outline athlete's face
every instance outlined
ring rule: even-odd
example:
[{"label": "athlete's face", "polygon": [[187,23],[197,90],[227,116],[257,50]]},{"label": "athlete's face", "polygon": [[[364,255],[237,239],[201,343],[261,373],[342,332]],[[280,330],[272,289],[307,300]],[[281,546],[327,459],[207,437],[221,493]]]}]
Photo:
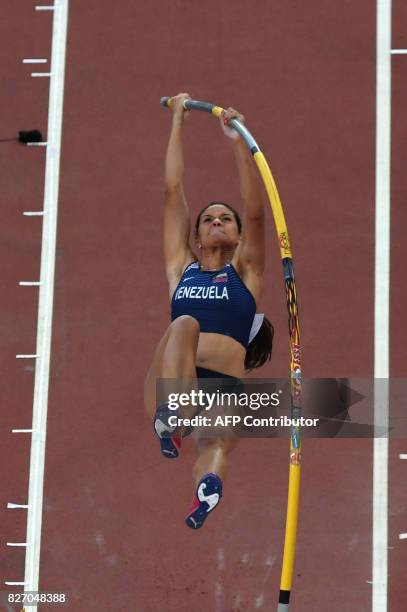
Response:
[{"label": "athlete's face", "polygon": [[235,217],[232,211],[225,206],[216,204],[208,207],[202,214],[200,220],[197,237],[197,244],[203,247],[208,246],[208,247],[221,246],[237,246],[240,237]]}]

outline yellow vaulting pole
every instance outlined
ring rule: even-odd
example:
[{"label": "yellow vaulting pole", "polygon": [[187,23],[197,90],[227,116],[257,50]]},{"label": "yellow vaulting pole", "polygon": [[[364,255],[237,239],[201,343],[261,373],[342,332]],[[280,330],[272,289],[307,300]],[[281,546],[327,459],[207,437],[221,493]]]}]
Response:
[{"label": "yellow vaulting pole", "polygon": [[[295,555],[299,506],[299,497],[301,469],[301,465],[290,464],[289,477],[289,485],[287,509],[286,526],[283,561],[280,588],[283,593],[290,593],[292,588],[293,574]],[[278,610],[284,610],[288,609],[289,597],[288,602],[279,602]]]},{"label": "yellow vaulting pole", "polygon": [[[287,302],[290,356],[291,406],[291,418],[296,419],[301,416],[302,381],[300,335],[297,298],[291,247],[282,205],[275,182],[267,162],[257,143],[245,126],[236,119],[232,119],[229,124],[240,134],[252,154],[264,184],[272,211],[277,233],[283,270]],[[289,479],[285,539],[279,597],[277,612],[288,612],[290,596],[292,588],[299,509],[299,502],[301,467],[301,438],[299,426],[292,426],[290,440],[290,456]],[[193,100],[186,100],[183,107],[188,110],[198,110],[210,113],[218,118],[224,109],[211,103]],[[165,97],[159,102],[166,107],[171,105],[171,98]]]},{"label": "yellow vaulting pole", "polygon": [[[300,339],[297,301],[291,250],[288,232],[281,202],[274,179],[263,154],[259,151],[253,155],[264,183],[272,210],[278,238],[286,285],[287,303],[289,318],[290,347],[291,357],[290,363],[291,377],[291,415],[294,419],[301,415],[301,370]],[[287,612],[292,588],[299,509],[301,464],[301,444],[299,427],[293,427],[291,432],[289,482],[284,549],[278,608],[278,612]]]}]

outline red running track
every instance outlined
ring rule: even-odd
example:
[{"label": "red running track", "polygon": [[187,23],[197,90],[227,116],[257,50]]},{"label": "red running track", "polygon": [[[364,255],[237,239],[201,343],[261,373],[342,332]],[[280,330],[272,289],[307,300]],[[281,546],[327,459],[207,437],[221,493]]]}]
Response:
[{"label": "red running track", "polygon": [[[169,130],[169,114],[158,106],[159,97],[187,90],[193,97],[239,108],[268,158],[283,201],[295,257],[302,329],[304,370],[307,376],[373,376],[373,338],[375,79],[375,9],[371,2],[317,0],[308,7],[299,3],[257,2],[255,7],[241,0],[197,4],[181,0],[157,4],[71,0],[69,17],[51,371],[48,416],[40,588],[70,592],[73,612],[124,610],[139,612],[207,610],[225,612],[275,609],[280,580],[288,475],[288,441],[243,441],[232,456],[222,504],[201,532],[190,532],[182,520],[193,493],[191,472],[194,450],[188,443],[179,462],[162,461],[142,404],[143,379],[155,344],[167,326],[169,310],[161,247],[164,153]],[[372,517],[372,442],[367,440],[318,440],[305,442],[299,530],[291,612],[366,612],[371,609]],[[4,286],[1,351],[3,420],[1,453],[2,479],[1,533],[4,541],[25,541],[25,511],[5,509],[7,502],[26,503],[29,467],[29,438],[10,434],[11,428],[31,426],[34,364],[15,360],[16,353],[34,352],[38,290],[18,287],[18,281],[38,277],[42,221],[22,216],[22,211],[42,208],[44,151],[1,142],[3,181],[3,238],[0,247]],[[34,12],[35,1],[24,6],[5,0],[1,31],[4,44],[1,67],[7,86],[1,93],[2,138],[34,126],[46,130],[48,81],[28,78],[31,68],[20,63],[24,56],[50,57],[51,14]],[[406,61],[399,57],[393,63],[392,195],[393,199],[392,251],[391,362],[393,376],[406,376],[404,336],[407,298],[403,275],[406,184],[404,166],[407,123],[404,109]],[[185,126],[186,192],[193,213],[215,197],[239,204],[238,182],[231,153],[215,121],[205,115],[193,114]],[[399,486],[407,468],[397,457],[406,450],[405,441],[390,441],[389,567],[389,611],[404,612],[407,594],[402,572],[407,560],[406,545],[397,535],[407,528],[405,487]],[[263,377],[287,375],[288,363],[285,300],[272,218],[268,215],[267,281],[261,308],[269,314],[277,331],[273,363],[257,373]],[[24,575],[24,550],[6,548],[1,561],[1,579],[18,580]],[[394,46],[405,46],[406,9],[394,3]]]}]

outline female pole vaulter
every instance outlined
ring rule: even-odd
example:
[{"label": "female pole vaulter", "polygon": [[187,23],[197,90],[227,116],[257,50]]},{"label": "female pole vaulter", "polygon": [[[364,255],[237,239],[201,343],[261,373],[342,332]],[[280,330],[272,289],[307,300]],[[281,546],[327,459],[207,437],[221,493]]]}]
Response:
[{"label": "female pole vaulter", "polygon": [[[219,378],[237,386],[246,371],[262,366],[271,356],[274,329],[264,315],[256,315],[256,306],[261,296],[265,258],[264,211],[260,182],[255,164],[250,153],[238,133],[227,125],[233,117],[244,123],[244,117],[230,107],[220,117],[221,128],[232,143],[240,181],[240,189],[244,207],[243,222],[233,207],[223,202],[211,202],[202,209],[195,222],[195,245],[198,255],[192,250],[190,243],[190,215],[183,188],[184,165],[182,143],[182,130],[186,112],[182,103],[191,97],[185,93],[181,93],[171,99],[172,125],[165,161],[164,255],[166,275],[168,279],[172,321],[157,346],[145,382],[145,402],[148,413],[154,420],[154,428],[159,440],[162,454],[169,458],[177,458],[181,444],[180,428],[169,424],[168,417],[175,415],[166,402],[157,407],[156,379],[176,379],[192,381],[208,378]],[[222,483],[225,477],[227,455],[237,443],[237,438],[197,437],[197,458],[193,468],[196,491],[191,508],[186,518],[187,525],[194,529],[200,528],[209,514],[218,504],[222,495]]]}]

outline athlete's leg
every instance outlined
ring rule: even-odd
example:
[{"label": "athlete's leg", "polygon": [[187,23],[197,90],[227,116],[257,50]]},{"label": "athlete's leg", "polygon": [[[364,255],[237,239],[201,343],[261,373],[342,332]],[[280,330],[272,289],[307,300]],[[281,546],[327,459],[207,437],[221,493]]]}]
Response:
[{"label": "athlete's leg", "polygon": [[162,378],[171,378],[185,380],[188,388],[191,386],[190,380],[196,378],[195,362],[200,330],[199,323],[192,317],[185,315],[174,320],[168,328],[158,345],[153,357],[152,363],[146,377],[144,389],[145,406],[150,416],[154,416],[157,408],[156,387],[156,380]]},{"label": "athlete's leg", "polygon": [[237,445],[238,439],[231,437],[226,438],[213,438],[199,439],[197,443],[198,457],[193,468],[193,477],[196,484],[198,484],[202,477],[208,473],[216,473],[223,481],[226,475],[227,457],[233,448]]}]

